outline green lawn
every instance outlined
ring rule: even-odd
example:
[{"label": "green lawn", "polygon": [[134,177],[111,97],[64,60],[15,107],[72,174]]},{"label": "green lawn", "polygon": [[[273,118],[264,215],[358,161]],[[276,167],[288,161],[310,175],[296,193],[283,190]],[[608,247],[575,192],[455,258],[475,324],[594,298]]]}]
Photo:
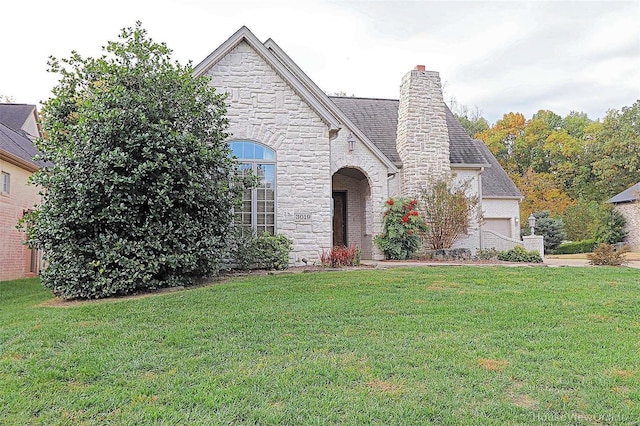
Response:
[{"label": "green lawn", "polygon": [[0,424],[206,424],[378,424],[382,425],[431,424],[640,424],[640,271],[625,268],[461,267],[419,268],[240,277],[217,285],[135,299],[75,304],[63,308],[42,306],[51,296],[34,279],[0,283]]}]

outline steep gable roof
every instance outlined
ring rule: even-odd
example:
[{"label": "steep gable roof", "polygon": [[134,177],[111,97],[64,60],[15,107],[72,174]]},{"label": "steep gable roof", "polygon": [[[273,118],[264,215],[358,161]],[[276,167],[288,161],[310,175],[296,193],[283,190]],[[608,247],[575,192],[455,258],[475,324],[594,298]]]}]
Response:
[{"label": "steep gable roof", "polygon": [[[376,146],[390,159],[400,167],[401,160],[397,152],[396,146],[399,100],[331,96],[330,98],[357,127],[361,129]],[[486,167],[490,165],[450,110],[445,104],[446,121],[448,129],[450,146],[450,161],[452,166],[471,167]]]},{"label": "steep gable roof", "polygon": [[485,169],[482,174],[482,194],[483,198],[522,198],[523,196],[519,190],[501,166],[484,142],[480,140],[473,140],[474,144],[487,160],[491,166]]},{"label": "steep gable roof", "polygon": [[302,99],[306,101],[309,105],[329,127],[331,132],[335,133],[341,128],[340,123],[330,111],[310,93],[309,89],[302,84],[296,76],[273,55],[256,37],[246,26],[243,26],[221,45],[195,67],[193,73],[197,76],[205,75],[212,67],[232,50],[241,43],[245,42],[252,48],[285,80]]},{"label": "steep gable roof", "polygon": [[41,161],[35,161],[34,157],[38,154],[38,150],[34,147],[32,141],[22,132],[15,131],[2,123],[0,123],[0,155],[8,161],[28,170],[35,171],[41,167],[45,166],[45,163]]},{"label": "steep gable roof", "polygon": [[609,203],[617,204],[624,203],[629,203],[637,201],[640,195],[640,183],[638,183],[621,192],[608,200]]}]

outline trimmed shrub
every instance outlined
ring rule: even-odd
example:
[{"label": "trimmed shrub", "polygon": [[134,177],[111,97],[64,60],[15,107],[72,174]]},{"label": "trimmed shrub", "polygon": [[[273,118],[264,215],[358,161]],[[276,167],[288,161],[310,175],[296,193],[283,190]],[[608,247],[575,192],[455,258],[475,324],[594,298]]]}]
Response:
[{"label": "trimmed shrub", "polygon": [[266,232],[254,240],[255,250],[255,267],[259,269],[280,270],[287,269],[289,264],[289,254],[292,249],[292,241],[283,235],[272,235]]},{"label": "trimmed shrub", "polygon": [[552,252],[555,254],[566,254],[587,253],[592,252],[596,244],[596,240],[594,239],[585,240],[572,242],[563,243],[559,246]]},{"label": "trimmed shrub", "polygon": [[594,250],[593,253],[589,253],[587,256],[591,265],[612,266],[619,266],[628,262],[625,255],[628,249],[625,245],[617,249],[614,245],[604,243],[600,243]]},{"label": "trimmed shrub", "polygon": [[326,252],[323,250],[321,254],[321,262],[322,266],[335,268],[347,266],[359,266],[360,264],[361,251],[359,247],[353,244],[348,247],[342,246],[343,247],[337,246],[333,247],[330,251]]},{"label": "trimmed shrub", "polygon": [[283,235],[272,235],[266,232],[261,235],[257,236],[250,234],[244,236],[240,233],[236,236],[233,253],[233,259],[232,264],[236,269],[245,270],[256,269],[283,270],[288,268],[289,264],[289,255],[292,248],[292,241]]},{"label": "trimmed shrub", "polygon": [[542,259],[538,251],[532,251],[528,252],[523,246],[517,246],[512,249],[506,251],[502,251],[497,255],[498,260],[512,262],[540,263],[542,263]]}]

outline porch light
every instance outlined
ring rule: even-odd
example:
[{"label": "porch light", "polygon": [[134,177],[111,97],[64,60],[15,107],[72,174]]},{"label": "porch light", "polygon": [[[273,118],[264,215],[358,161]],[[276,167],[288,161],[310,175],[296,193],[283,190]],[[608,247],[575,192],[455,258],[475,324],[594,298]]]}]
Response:
[{"label": "porch light", "polygon": [[354,151],[356,141],[352,134],[349,134],[348,138],[347,139],[348,146],[348,150],[350,153]]},{"label": "porch light", "polygon": [[536,221],[536,219],[532,212],[531,214],[528,218],[528,223],[531,231],[531,235],[535,235],[534,232]]}]

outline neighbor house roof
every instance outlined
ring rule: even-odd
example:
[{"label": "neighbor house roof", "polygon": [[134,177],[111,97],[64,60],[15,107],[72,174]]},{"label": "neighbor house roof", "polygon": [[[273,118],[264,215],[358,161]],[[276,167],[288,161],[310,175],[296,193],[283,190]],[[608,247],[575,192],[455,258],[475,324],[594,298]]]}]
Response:
[{"label": "neighbor house roof", "polygon": [[[390,159],[398,165],[402,164],[396,148],[399,100],[347,97],[329,97],[357,127],[361,129],[374,144]],[[445,104],[446,119],[450,143],[449,150],[450,161],[453,166],[471,166],[485,167],[489,165],[488,161],[478,149],[473,141],[446,105]]]},{"label": "neighbor house roof", "polygon": [[34,171],[46,165],[43,161],[35,161],[34,157],[38,154],[38,150],[34,147],[32,141],[28,138],[24,132],[15,130],[0,122],[0,156],[8,161],[28,170]]},{"label": "neighbor house roof", "polygon": [[[36,105],[22,104],[0,103],[0,123],[4,124],[8,127],[16,131],[20,131],[31,114],[36,114]],[[37,136],[36,134],[31,136]]]},{"label": "neighbor house roof", "polygon": [[640,183],[638,183],[616,195],[608,200],[609,203],[617,204],[621,203],[625,203],[634,202],[638,200],[640,192]]},{"label": "neighbor house roof", "polygon": [[474,144],[492,166],[485,169],[482,174],[482,194],[483,198],[523,198],[521,193],[483,141],[479,140],[473,140]]}]

